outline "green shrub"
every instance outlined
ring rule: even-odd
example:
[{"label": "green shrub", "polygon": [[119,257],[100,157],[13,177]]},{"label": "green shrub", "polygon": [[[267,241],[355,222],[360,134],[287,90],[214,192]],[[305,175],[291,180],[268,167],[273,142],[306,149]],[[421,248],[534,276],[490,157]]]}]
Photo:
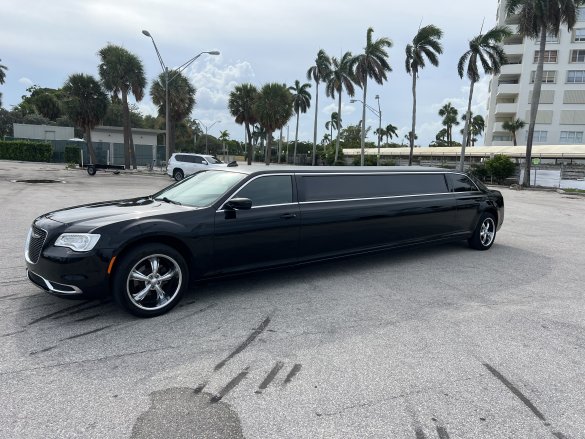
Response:
[{"label": "green shrub", "polygon": [[498,154],[491,159],[485,160],[485,167],[487,171],[494,179],[500,185],[505,179],[510,177],[514,175],[515,171],[515,165],[513,161],[506,155]]},{"label": "green shrub", "polygon": [[[364,155],[364,166],[376,166],[377,164],[377,156],[370,155],[366,155],[365,157]],[[354,157],[353,161],[353,165],[356,166],[360,166],[361,164],[361,156],[359,155]]]},{"label": "green shrub", "polygon": [[476,163],[472,164],[469,170],[469,173],[478,179],[482,181],[487,181],[490,175],[490,174],[487,169],[485,164],[484,163],[474,164]]},{"label": "green shrub", "polygon": [[9,160],[40,162],[50,162],[52,155],[52,144],[45,142],[40,142],[16,140],[12,140],[10,141],[0,141],[0,159]]},{"label": "green shrub", "polygon": [[81,160],[80,155],[80,149],[79,147],[71,146],[66,146],[64,152],[64,159],[66,163],[75,163],[79,164]]}]

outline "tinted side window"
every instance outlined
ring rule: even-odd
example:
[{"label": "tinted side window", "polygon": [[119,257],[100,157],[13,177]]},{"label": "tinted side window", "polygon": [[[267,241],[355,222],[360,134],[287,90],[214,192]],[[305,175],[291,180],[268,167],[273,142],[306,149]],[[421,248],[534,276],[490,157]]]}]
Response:
[{"label": "tinted side window", "polygon": [[385,197],[443,193],[448,192],[445,178],[442,173],[435,174],[401,174],[379,175],[338,175],[302,176],[302,182],[304,193],[304,201],[317,201]]},{"label": "tinted side window", "polygon": [[257,178],[249,183],[240,190],[235,196],[239,198],[248,198],[252,200],[252,207],[279,204],[285,204],[292,203],[293,198],[292,181],[292,176],[267,176]]},{"label": "tinted side window", "polygon": [[195,163],[201,164],[204,161],[202,157],[198,156],[192,156],[193,159],[192,162]]},{"label": "tinted side window", "polygon": [[455,192],[467,192],[478,191],[477,187],[474,184],[467,176],[459,174],[454,174],[450,175],[454,193]]}]

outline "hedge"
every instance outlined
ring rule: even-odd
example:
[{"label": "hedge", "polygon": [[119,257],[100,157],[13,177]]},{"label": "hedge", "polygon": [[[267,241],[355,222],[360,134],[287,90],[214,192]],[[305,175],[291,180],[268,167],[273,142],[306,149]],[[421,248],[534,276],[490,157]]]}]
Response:
[{"label": "hedge", "polygon": [[29,141],[13,140],[11,141],[0,141],[0,159],[9,160],[40,162],[50,162],[52,155],[52,144],[45,142],[37,142]]}]

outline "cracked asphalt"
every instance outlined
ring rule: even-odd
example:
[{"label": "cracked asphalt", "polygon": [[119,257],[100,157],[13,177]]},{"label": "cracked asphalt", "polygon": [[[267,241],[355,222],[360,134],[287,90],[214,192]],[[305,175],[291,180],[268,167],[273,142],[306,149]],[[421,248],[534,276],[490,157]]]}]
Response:
[{"label": "cracked asphalt", "polygon": [[[109,301],[74,301],[55,298],[37,289],[25,278],[23,246],[32,219],[48,211],[80,203],[150,194],[172,182],[163,175],[98,173],[94,178],[79,170],[65,170],[63,165],[0,161],[0,200],[2,204],[0,248],[0,438],[403,438],[419,439],[490,438],[585,438],[585,297],[585,197],[553,192],[504,190],[506,218],[491,251],[472,251],[463,243],[375,254],[201,283],[171,312],[155,319],[135,319]],[[23,179],[54,180],[58,183],[24,183]]]}]

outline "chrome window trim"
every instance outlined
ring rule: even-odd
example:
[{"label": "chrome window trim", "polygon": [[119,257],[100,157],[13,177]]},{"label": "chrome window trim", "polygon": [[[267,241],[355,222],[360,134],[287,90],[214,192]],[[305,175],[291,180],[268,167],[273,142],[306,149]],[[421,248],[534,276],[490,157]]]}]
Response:
[{"label": "chrome window trim", "polygon": [[306,204],[325,203],[339,202],[358,201],[363,201],[382,200],[399,198],[416,197],[432,196],[447,195],[453,195],[453,192],[445,192],[443,193],[421,194],[397,195],[393,196],[377,197],[355,198],[350,198],[330,200],[304,201],[298,203],[302,205]]},{"label": "chrome window trim", "polygon": [[[275,176],[287,176],[291,177],[291,182],[292,184],[292,178],[296,174],[288,172],[286,173],[274,173],[257,175],[249,180],[243,185],[231,196],[224,202],[216,212],[216,213],[225,212],[225,204],[229,202],[232,198],[237,198],[238,193],[242,190],[249,184],[257,179],[266,177]],[[292,205],[296,205],[299,203],[285,203],[265,205],[254,206],[250,209],[258,208],[278,206]],[[294,189],[291,184],[291,190]]]}]

